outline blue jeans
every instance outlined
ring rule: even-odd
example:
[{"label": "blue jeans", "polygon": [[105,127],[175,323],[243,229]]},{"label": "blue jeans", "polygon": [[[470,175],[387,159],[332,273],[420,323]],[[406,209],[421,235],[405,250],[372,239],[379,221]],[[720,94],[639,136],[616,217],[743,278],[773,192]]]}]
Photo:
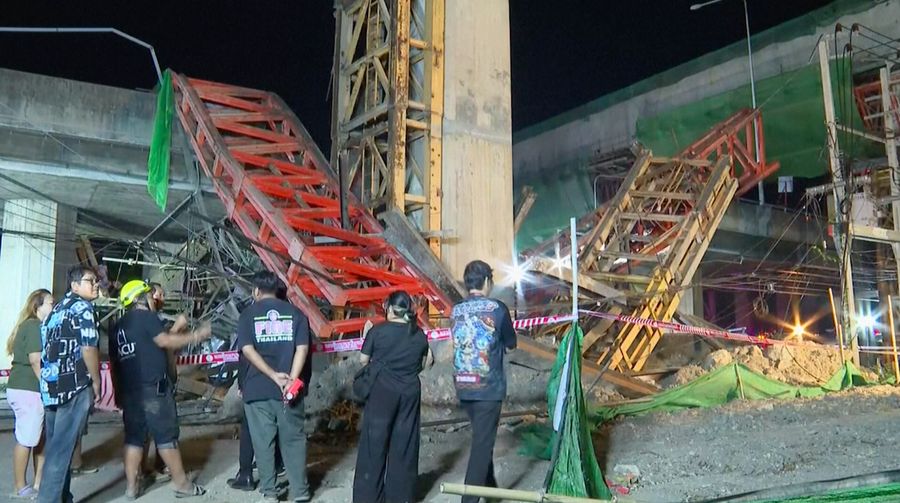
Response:
[{"label": "blue jeans", "polygon": [[76,444],[84,430],[93,401],[93,389],[89,386],[76,394],[69,402],[62,405],[45,409],[45,461],[40,489],[37,501],[41,503],[72,503],[74,499],[70,491],[70,465]]}]

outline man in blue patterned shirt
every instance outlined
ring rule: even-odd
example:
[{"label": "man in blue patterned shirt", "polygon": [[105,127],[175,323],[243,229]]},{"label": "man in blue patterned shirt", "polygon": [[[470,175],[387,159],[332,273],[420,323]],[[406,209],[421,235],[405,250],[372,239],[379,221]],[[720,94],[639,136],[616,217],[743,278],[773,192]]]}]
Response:
[{"label": "man in blue patterned shirt", "polygon": [[70,465],[75,446],[85,427],[91,406],[100,396],[99,349],[99,336],[92,301],[97,298],[99,291],[98,278],[93,270],[77,265],[67,272],[70,289],[41,325],[42,344],[40,390],[45,409],[45,463],[38,498],[39,503],[74,502],[70,489]]},{"label": "man in blue patterned shirt", "polygon": [[[497,487],[493,463],[493,452],[501,411],[501,406],[507,392],[507,382],[503,364],[505,352],[514,349],[518,343],[508,307],[501,301],[488,296],[493,286],[493,271],[487,263],[477,260],[468,263],[464,271],[464,282],[470,296],[454,306],[451,317],[452,323],[451,329],[454,351],[455,385],[460,403],[470,419],[472,432],[472,444],[465,477],[466,485]],[[474,503],[478,501],[478,497],[462,496],[462,503]]]}]

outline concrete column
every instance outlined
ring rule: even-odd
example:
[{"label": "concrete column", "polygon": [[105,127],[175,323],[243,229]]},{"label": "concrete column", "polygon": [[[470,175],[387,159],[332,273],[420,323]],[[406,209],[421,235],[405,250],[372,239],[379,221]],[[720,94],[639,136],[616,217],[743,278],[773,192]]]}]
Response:
[{"label": "concrete column", "polygon": [[55,299],[62,297],[69,289],[67,278],[68,270],[79,262],[76,255],[76,230],[77,210],[68,206],[57,206],[56,234],[52,291]]},{"label": "concrete column", "polygon": [[12,329],[29,293],[37,288],[53,289],[55,253],[57,230],[57,206],[54,202],[35,200],[20,199],[5,201],[3,209],[3,231],[0,243],[0,271],[3,271],[3,285],[0,289],[0,339],[3,349],[0,353],[0,368],[7,369],[10,364],[10,359],[5,350],[6,341]]},{"label": "concrete column", "polygon": [[466,262],[475,259],[484,259],[497,270],[498,280],[502,280],[504,265],[511,263],[513,251],[513,210],[509,15],[508,0],[454,0],[446,3],[445,33],[444,116],[442,124],[443,151],[442,186],[442,226],[449,235],[442,242],[442,260],[453,275],[460,279]]}]

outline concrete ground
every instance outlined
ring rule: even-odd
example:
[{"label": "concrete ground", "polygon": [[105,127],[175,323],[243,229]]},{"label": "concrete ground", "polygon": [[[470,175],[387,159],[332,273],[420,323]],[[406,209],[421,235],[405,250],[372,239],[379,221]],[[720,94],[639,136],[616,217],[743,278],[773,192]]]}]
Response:
[{"label": "concrete ground", "polygon": [[[246,493],[230,489],[225,482],[237,472],[238,456],[237,425],[183,426],[181,446],[186,465],[196,473],[196,481],[208,489],[207,495],[185,501],[219,502],[223,503],[260,501],[259,493]],[[104,420],[104,424],[93,423],[84,441],[84,457],[86,465],[102,467],[97,474],[81,476],[73,480],[73,492],[78,502],[124,502],[125,481],[121,459],[122,438],[121,425]],[[458,497],[443,496],[439,492],[440,481],[462,482],[468,455],[470,433],[466,426],[423,429],[420,469],[419,492],[424,501],[443,502],[458,501]],[[315,435],[309,443],[308,466],[310,480],[315,493],[314,501],[328,503],[346,503],[350,501],[355,457],[355,438],[348,439],[345,435]],[[497,475],[500,483],[508,487],[539,487],[548,464],[516,455],[517,443],[510,427],[501,426],[496,452],[498,458]],[[13,492],[11,458],[4,455],[0,460],[0,501]],[[170,487],[166,484],[155,484],[138,501],[150,503],[170,502],[174,500]],[[0,436],[0,452],[11,453],[13,440],[9,421],[3,421]]]},{"label": "concrete ground", "polygon": [[[604,473],[611,473],[616,465],[636,465],[642,476],[630,495],[638,502],[700,501],[778,486],[873,473],[900,468],[900,436],[895,433],[900,420],[900,390],[890,387],[875,387],[834,394],[818,399],[783,401],[737,402],[716,408],[616,419],[595,433],[595,447]],[[208,487],[209,494],[194,501],[231,503],[260,500],[257,494],[232,491],[225,483],[236,472],[238,455],[237,426],[230,424],[197,425],[182,428],[182,446],[188,467],[196,472],[198,482]],[[98,474],[76,477],[73,488],[77,501],[124,502],[124,483],[120,453],[122,441],[121,427],[114,416],[97,416],[84,443],[86,464],[102,467]],[[419,485],[422,501],[436,502],[459,501],[439,494],[440,481],[462,482],[467,458],[470,434],[465,423],[423,429]],[[355,434],[315,434],[310,441],[308,463],[316,501],[330,503],[350,502],[355,453]],[[495,455],[499,482],[504,487],[533,490],[541,486],[548,463],[519,455],[514,421],[501,426]],[[12,492],[11,456],[0,456],[0,501]],[[160,484],[150,488],[140,500],[149,503],[174,501],[169,486]],[[0,420],[0,453],[12,452],[11,420]]]}]

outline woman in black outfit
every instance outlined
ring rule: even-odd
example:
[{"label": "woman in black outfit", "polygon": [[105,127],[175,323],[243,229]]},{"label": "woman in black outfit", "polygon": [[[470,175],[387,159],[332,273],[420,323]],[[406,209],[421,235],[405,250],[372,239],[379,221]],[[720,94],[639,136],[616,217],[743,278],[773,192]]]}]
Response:
[{"label": "woman in black outfit", "polygon": [[368,364],[370,359],[384,366],[378,373],[365,405],[353,487],[353,503],[407,503],[414,502],[418,469],[421,388],[418,375],[426,365],[431,366],[433,361],[426,336],[416,323],[416,315],[411,296],[402,290],[389,295],[385,308],[387,321],[374,326],[367,334],[361,352],[361,363]]}]

